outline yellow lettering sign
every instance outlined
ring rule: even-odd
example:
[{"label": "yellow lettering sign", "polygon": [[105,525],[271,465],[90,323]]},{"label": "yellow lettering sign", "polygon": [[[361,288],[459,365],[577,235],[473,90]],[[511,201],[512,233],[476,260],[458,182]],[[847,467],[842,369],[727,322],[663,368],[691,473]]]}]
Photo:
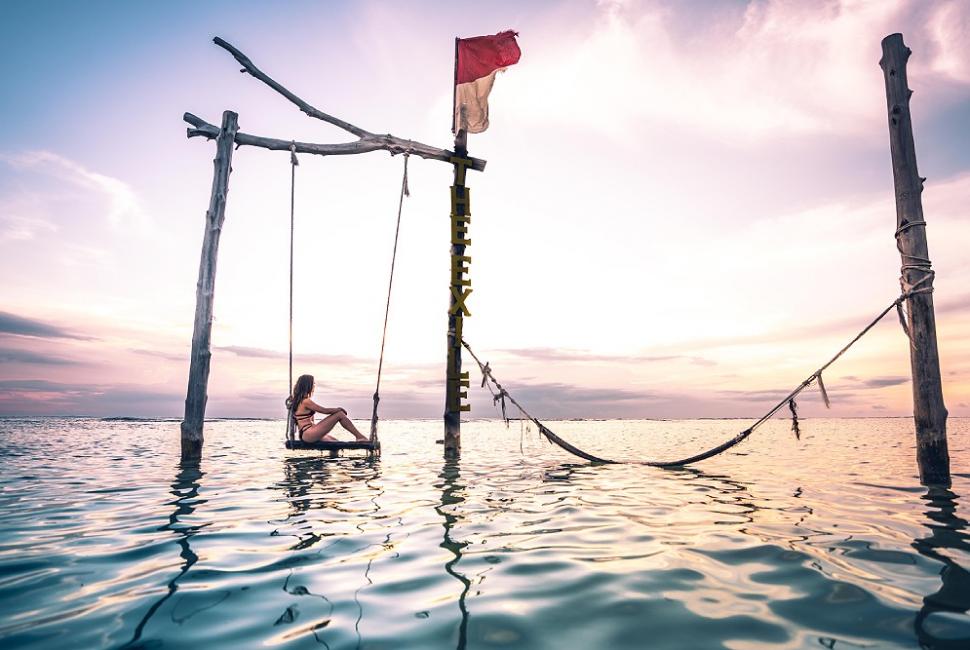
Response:
[{"label": "yellow lettering sign", "polygon": [[455,303],[450,307],[449,312],[450,314],[454,314],[461,310],[461,313],[466,316],[470,316],[471,314],[465,304],[465,301],[473,290],[469,288],[465,289],[461,289],[452,285],[451,290],[452,295],[455,299]]},{"label": "yellow lettering sign", "polygon": [[470,286],[472,281],[462,275],[470,270],[465,266],[471,262],[471,257],[463,255],[452,255],[451,260],[452,261],[451,268],[452,273],[451,278],[453,287]]},{"label": "yellow lettering sign", "polygon": [[465,179],[466,168],[472,165],[472,159],[450,156],[450,162],[455,165],[455,170],[456,174],[455,181],[457,185],[464,185]]},{"label": "yellow lettering sign", "polygon": [[472,244],[471,240],[463,238],[467,232],[466,224],[471,220],[467,219],[463,222],[453,218],[451,229],[452,237],[450,242],[454,245],[458,245],[467,246]]},{"label": "yellow lettering sign", "polygon": [[470,188],[464,187],[460,187],[463,191],[461,196],[458,196],[458,186],[451,186],[452,212],[453,218],[462,218],[462,215],[458,215],[458,206],[463,206],[463,215],[467,215],[471,214],[470,203]]}]

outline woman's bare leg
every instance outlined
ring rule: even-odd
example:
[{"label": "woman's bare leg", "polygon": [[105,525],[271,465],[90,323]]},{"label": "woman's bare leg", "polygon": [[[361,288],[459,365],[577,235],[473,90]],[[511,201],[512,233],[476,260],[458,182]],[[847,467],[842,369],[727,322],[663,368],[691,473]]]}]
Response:
[{"label": "woman's bare leg", "polygon": [[302,437],[304,441],[312,443],[322,441],[337,441],[332,436],[328,435],[337,423],[339,419],[339,412],[328,416],[305,431]]},{"label": "woman's bare leg", "polygon": [[368,439],[359,431],[350,419],[345,413],[339,411],[335,415],[339,414],[341,416],[339,422],[344,429],[353,434],[358,441],[363,441]]},{"label": "woman's bare leg", "polygon": [[346,430],[354,434],[357,440],[367,440],[354,425],[344,412],[339,411],[326,417],[322,420],[305,431],[303,435],[303,440],[307,442],[330,441],[338,441],[328,433],[339,423]]}]

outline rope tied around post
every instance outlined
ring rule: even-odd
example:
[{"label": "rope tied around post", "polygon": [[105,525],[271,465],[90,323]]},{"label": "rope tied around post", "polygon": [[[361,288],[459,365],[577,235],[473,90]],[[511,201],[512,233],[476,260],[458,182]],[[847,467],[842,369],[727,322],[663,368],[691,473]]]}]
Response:
[{"label": "rope tied around post", "polygon": [[[885,308],[829,360],[809,376],[750,426],[723,443],[700,453],[685,458],[668,461],[636,460],[617,460],[598,457],[577,447],[562,439],[531,414],[505,390],[495,378],[489,364],[482,362],[465,340],[461,341],[462,346],[468,351],[479,367],[483,377],[482,384],[487,387],[492,394],[494,402],[502,399],[503,408],[506,399],[517,408],[523,417],[536,425],[540,433],[548,440],[570,453],[593,462],[612,464],[619,464],[623,463],[665,468],[688,465],[720,454],[745,440],[760,426],[787,405],[792,413],[792,430],[800,440],[800,434],[795,399],[802,391],[815,381],[818,385],[825,403],[829,407],[829,398],[822,379],[822,373],[832,365],[891,311],[914,293],[932,291],[930,287],[916,287],[922,280],[904,292]],[[508,419],[503,410],[503,418]]]},{"label": "rope tied around post", "polygon": [[403,152],[403,171],[392,254],[381,343],[375,391],[373,397],[373,404],[370,434],[371,441],[376,441],[378,434],[378,407],[380,400],[380,387],[385,347],[390,304],[396,260],[404,198],[410,195],[408,180],[408,162],[410,154],[410,147]]},{"label": "rope tied around post", "polygon": [[[919,219],[905,222],[898,227],[894,234],[898,251],[904,261],[900,268],[900,276],[899,281],[902,294],[896,304],[897,315],[901,326],[911,345],[915,350],[916,345],[908,323],[909,319],[903,308],[902,303],[911,296],[917,293],[933,293],[932,282],[936,272],[931,268],[931,262],[928,258],[905,253],[899,237],[913,227],[926,227],[926,220]],[[921,277],[914,282],[909,282],[907,278],[907,272],[922,273]],[[928,286],[921,287],[924,283]]]}]

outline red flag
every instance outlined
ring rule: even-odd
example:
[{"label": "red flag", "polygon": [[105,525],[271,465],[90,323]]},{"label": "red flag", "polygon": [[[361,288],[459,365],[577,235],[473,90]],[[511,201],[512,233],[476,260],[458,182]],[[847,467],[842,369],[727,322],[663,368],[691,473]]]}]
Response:
[{"label": "red flag", "polygon": [[515,39],[517,33],[510,30],[491,36],[483,36],[464,39],[456,39],[456,57],[454,124],[456,128],[465,130],[469,133],[480,133],[488,128],[488,98],[497,72],[519,61],[521,52]]}]

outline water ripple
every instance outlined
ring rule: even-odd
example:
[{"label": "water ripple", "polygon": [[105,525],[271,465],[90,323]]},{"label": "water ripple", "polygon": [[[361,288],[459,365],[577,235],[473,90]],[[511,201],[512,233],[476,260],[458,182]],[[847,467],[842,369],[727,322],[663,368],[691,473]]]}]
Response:
[{"label": "water ripple", "polygon": [[[202,463],[179,462],[177,421],[32,418],[0,420],[0,638],[5,648],[121,647],[544,648],[970,647],[970,529],[961,502],[970,474],[956,474],[952,489],[922,488],[916,476],[910,420],[806,420],[802,442],[793,442],[784,423],[770,423],[740,449],[691,468],[674,470],[583,464],[538,441],[533,433],[482,420],[465,424],[462,461],[442,461],[438,421],[385,421],[383,459],[327,458],[315,452],[288,452],[279,447],[280,422],[211,421]],[[734,421],[599,421],[556,423],[557,432],[611,455],[662,456],[711,444],[738,426]],[[968,420],[949,422],[953,467],[967,466]]]}]

